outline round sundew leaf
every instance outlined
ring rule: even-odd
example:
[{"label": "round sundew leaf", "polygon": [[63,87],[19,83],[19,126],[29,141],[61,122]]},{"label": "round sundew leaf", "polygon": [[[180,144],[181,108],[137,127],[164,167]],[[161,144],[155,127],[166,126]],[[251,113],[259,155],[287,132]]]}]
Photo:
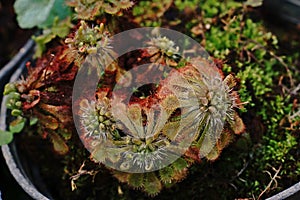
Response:
[{"label": "round sundew leaf", "polygon": [[11,133],[18,133],[22,131],[25,125],[26,120],[23,118],[17,118],[17,119],[11,122],[9,126],[9,129]]},{"label": "round sundew leaf", "polygon": [[0,146],[6,144],[10,143],[13,139],[13,133],[6,131],[0,130]]},{"label": "round sundew leaf", "polygon": [[166,167],[162,169],[159,171],[160,179],[161,179],[163,183],[170,183],[172,182],[172,178],[174,174],[174,169],[172,169],[172,168],[168,166],[169,167]]},{"label": "round sundew leaf", "polygon": [[29,125],[32,126],[36,124],[37,124],[38,120],[39,119],[35,117],[31,117],[30,120]]},{"label": "round sundew leaf", "polygon": [[156,177],[154,172],[149,173],[145,174],[145,178],[144,187],[145,191],[151,196],[154,196],[158,194],[161,190],[162,189],[162,185],[158,178]]},{"label": "round sundew leaf", "polygon": [[59,154],[62,155],[66,154],[69,150],[69,148],[65,142],[59,135],[51,133],[50,135],[49,133],[49,136],[53,145],[54,150]]},{"label": "round sundew leaf", "polygon": [[245,126],[242,120],[235,111],[234,115],[234,119],[233,121],[229,120],[230,127],[231,127],[235,134],[242,134],[240,133],[244,132],[245,128]]},{"label": "round sundew leaf", "polygon": [[144,178],[144,174],[142,173],[132,173],[134,174],[130,174],[128,182],[129,182],[129,184],[135,188],[141,188],[143,186]]},{"label": "round sundew leaf", "polygon": [[216,146],[206,155],[206,158],[211,161],[216,160],[219,156],[220,152],[218,150]]},{"label": "round sundew leaf", "polygon": [[174,170],[180,171],[187,167],[188,167],[188,163],[182,158],[178,158],[172,165],[174,168]]}]

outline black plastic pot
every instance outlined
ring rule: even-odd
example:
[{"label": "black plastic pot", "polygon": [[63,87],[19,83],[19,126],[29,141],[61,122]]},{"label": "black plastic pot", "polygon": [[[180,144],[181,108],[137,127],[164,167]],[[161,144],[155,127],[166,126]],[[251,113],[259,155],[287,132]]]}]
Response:
[{"label": "black plastic pot", "polygon": [[284,199],[291,200],[299,200],[300,198],[300,182],[297,183],[283,191],[267,199],[268,200],[280,200]]},{"label": "black plastic pot", "polygon": [[[17,149],[14,142],[8,145],[4,145],[1,147],[2,153],[10,172],[15,179],[25,192],[29,194],[33,199],[44,200],[51,199],[49,194],[47,197],[40,192],[38,188],[43,188],[43,193],[48,194],[42,186],[45,185],[39,180],[33,180],[32,175],[30,177],[29,174],[33,174],[37,175],[38,173],[37,169],[34,165],[30,165],[30,169],[24,167],[24,163],[21,163]],[[18,79],[24,70],[25,64],[32,56],[34,44],[33,40],[29,40],[14,58],[6,65],[1,69],[0,74],[0,91],[2,96],[3,90],[6,83],[14,81]],[[6,97],[1,98],[1,109],[0,128],[3,130],[7,129],[6,119],[7,113],[7,109],[5,105]],[[1,181],[5,181],[2,178]],[[41,185],[38,187],[36,186]]]},{"label": "black plastic pot", "polygon": [[270,20],[272,16],[272,21],[275,21],[279,19],[281,22],[285,23],[287,22],[296,25],[300,26],[300,0],[264,0],[263,5],[264,10],[266,14],[270,15]]},{"label": "black plastic pot", "polygon": [[[53,199],[47,189],[45,185],[39,176],[38,167],[33,164],[20,159],[20,155],[16,146],[14,142],[10,144],[1,146],[1,149],[7,165],[11,173],[18,183],[24,190],[27,193],[35,200],[44,200]],[[11,62],[8,63],[0,72],[1,86],[0,90],[2,95],[4,85],[9,81],[11,82],[17,80],[23,72],[25,67],[25,63],[31,58],[33,50],[34,45],[31,39],[20,51]],[[270,200],[275,200],[286,199],[293,200],[300,199],[300,182],[268,199]],[[6,121],[7,117],[7,109],[5,104],[6,98],[5,96],[2,100],[1,109],[0,128],[3,130],[7,129],[7,125]],[[1,179],[0,181],[5,181]]]}]

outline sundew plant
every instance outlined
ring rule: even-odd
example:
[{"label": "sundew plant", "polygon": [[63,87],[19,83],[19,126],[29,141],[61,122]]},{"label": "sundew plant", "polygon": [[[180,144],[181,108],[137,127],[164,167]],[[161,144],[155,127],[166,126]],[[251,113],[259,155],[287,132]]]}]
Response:
[{"label": "sundew plant", "polygon": [[[9,110],[11,121],[7,129],[0,132],[0,144],[12,142],[14,136],[17,142],[35,141],[46,143],[49,149],[43,149],[44,155],[39,154],[39,144],[32,149],[22,147],[27,154],[32,155],[43,163],[40,170],[57,198],[74,199],[94,199],[99,198],[122,199],[169,199],[202,198],[206,199],[259,198],[268,197],[289,186],[299,179],[299,167],[297,150],[299,146],[299,53],[293,51],[285,55],[279,39],[265,28],[256,14],[261,1],[229,1],[199,0],[188,1],[172,0],[168,1],[60,0],[43,1],[17,0],[14,4],[18,22],[22,28],[39,27],[42,34],[32,37],[36,42],[35,60],[26,64],[26,76],[15,82],[6,85],[4,93],[7,97],[6,105]],[[300,44],[292,43],[290,49],[296,49]],[[57,166],[46,166],[53,161]],[[55,175],[50,175],[49,171],[55,171]],[[60,180],[53,184],[53,179]]]}]

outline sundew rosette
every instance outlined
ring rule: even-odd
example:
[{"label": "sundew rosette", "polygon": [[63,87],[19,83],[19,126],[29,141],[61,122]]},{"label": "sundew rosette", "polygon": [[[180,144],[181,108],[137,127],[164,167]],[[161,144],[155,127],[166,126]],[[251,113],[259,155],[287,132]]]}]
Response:
[{"label": "sundew rosette", "polygon": [[195,94],[196,98],[190,98],[182,91],[186,91],[186,84],[183,84],[177,77],[177,75],[170,73],[163,86],[164,90],[177,91],[182,101],[184,106],[182,109],[184,114],[194,126],[197,126],[197,133],[191,146],[199,150],[198,157],[201,158],[205,157],[210,160],[215,160],[219,155],[221,151],[230,141],[231,136],[234,134],[239,134],[243,132],[245,128],[243,122],[234,109],[240,107],[240,101],[237,92],[233,91],[234,87],[237,85],[233,75],[229,75],[224,78],[222,73],[215,65],[200,58],[193,58],[187,65],[177,70],[188,83],[188,87],[192,87]]},{"label": "sundew rosette", "polygon": [[[95,87],[82,88],[82,95],[77,95],[73,107],[74,117],[80,137],[85,146],[91,152],[91,159],[97,163],[103,164],[112,171],[115,177],[135,188],[140,188],[151,195],[155,195],[166,185],[172,184],[181,180],[185,177],[191,164],[198,162],[202,159],[214,160],[218,158],[223,148],[232,141],[234,134],[241,134],[245,128],[243,123],[236,110],[241,105],[238,95],[234,90],[236,86],[236,81],[233,75],[224,76],[222,72],[207,56],[199,46],[200,55],[195,51],[197,43],[190,41],[186,44],[191,44],[188,49],[182,47],[168,37],[168,34],[162,35],[156,33],[151,37],[148,37],[154,32],[147,32],[143,39],[138,39],[143,45],[133,46],[127,49],[134,50],[139,49],[134,53],[135,57],[129,56],[132,66],[125,65],[126,60],[123,56],[120,60],[111,56],[105,59],[105,53],[100,60],[109,60],[108,64],[99,63],[97,67],[88,58],[83,66],[89,69],[83,74],[87,75],[86,82],[94,81],[88,75],[94,72],[100,76],[95,82]],[[111,55],[118,55],[117,50],[110,47]],[[178,42],[187,40],[179,37]],[[74,83],[83,85],[82,81],[79,77],[80,82]],[[135,44],[131,40],[129,44]],[[112,38],[112,47],[114,42]]]},{"label": "sundew rosette", "polygon": [[[129,99],[132,84],[124,87],[117,83],[115,87],[120,89],[113,91],[111,96],[100,88],[96,93],[96,101],[81,100],[79,104],[80,108],[79,113],[81,137],[87,147],[92,154],[94,160],[114,169],[126,172],[135,173],[141,173],[155,171],[163,168],[174,162],[178,158],[188,149],[197,130],[196,126],[190,126],[189,119],[181,116],[181,105],[182,103],[178,95],[170,91],[168,94],[158,93],[139,99]],[[156,66],[150,65],[154,72],[148,71],[148,75],[154,75],[161,66]],[[190,98],[196,98],[192,88],[187,87],[186,92],[190,93]],[[185,80],[179,80],[183,83],[188,84]],[[148,82],[144,83],[139,85],[144,85]]]}]

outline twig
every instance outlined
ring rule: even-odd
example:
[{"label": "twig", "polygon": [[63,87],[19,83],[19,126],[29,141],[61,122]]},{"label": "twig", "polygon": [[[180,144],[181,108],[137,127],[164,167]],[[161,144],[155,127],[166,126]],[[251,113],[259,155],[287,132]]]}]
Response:
[{"label": "twig", "polygon": [[93,176],[93,181],[95,177],[95,175],[100,171],[93,171],[95,170],[88,171],[90,170],[86,170],[82,169],[85,167],[85,162],[83,162],[83,163],[80,167],[77,174],[74,175],[70,177],[71,181],[71,185],[72,191],[76,189],[77,189],[77,187],[75,183],[75,181],[81,177],[83,175],[88,175]]},{"label": "twig", "polygon": [[289,117],[290,120],[292,120],[297,117],[300,116],[300,110],[298,110],[298,111],[294,113],[294,114]]},{"label": "twig", "polygon": [[[274,58],[278,61],[279,61],[282,66],[284,66],[285,69],[290,80],[290,83],[293,88],[294,84],[294,83],[291,72],[289,68],[286,63],[282,60],[282,58],[278,56],[272,51],[267,49],[266,47],[259,43],[251,39],[246,40],[249,42],[254,42],[252,43],[256,44],[256,48],[260,48],[266,51],[267,52]],[[255,48],[251,49],[254,50],[254,49]]]},{"label": "twig", "polygon": [[[232,178],[229,184],[236,190],[238,190],[238,189],[233,183],[233,181],[237,178],[244,172],[247,167],[249,163],[249,161],[246,162],[244,159],[244,164],[242,169]],[[238,179],[244,182],[247,182],[241,178]]]},{"label": "twig", "polygon": [[287,72],[288,77],[289,77],[292,88],[294,85],[294,83],[291,72],[289,68],[285,62],[283,61],[281,57],[279,57],[275,54],[273,54],[275,53],[271,51],[269,52],[271,56],[272,56],[284,66]]},{"label": "twig", "polygon": [[275,172],[274,176],[272,177],[271,173],[269,171],[265,171],[271,178],[271,179],[268,185],[267,186],[261,193],[258,197],[258,200],[261,199],[261,198],[265,192],[266,193],[269,190],[271,190],[271,187],[274,181],[275,185],[275,189],[276,188],[278,183],[277,182],[276,178],[281,178],[278,175],[282,167],[282,165],[279,165],[281,166],[277,169],[276,170],[273,166],[272,168]]},{"label": "twig", "polygon": [[299,89],[300,91],[300,84],[299,84],[292,90],[291,94],[296,95],[298,91]]}]

